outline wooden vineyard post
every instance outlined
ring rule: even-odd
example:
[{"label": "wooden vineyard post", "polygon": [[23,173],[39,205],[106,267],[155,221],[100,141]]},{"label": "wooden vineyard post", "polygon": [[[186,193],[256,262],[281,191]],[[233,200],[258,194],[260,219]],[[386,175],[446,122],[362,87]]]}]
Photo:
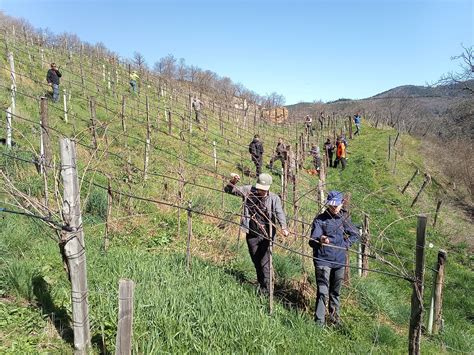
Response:
[{"label": "wooden vineyard post", "polygon": [[353,139],[353,124],[351,116],[348,117],[349,134],[350,139]]},{"label": "wooden vineyard post", "polygon": [[[361,277],[362,277],[362,239],[361,242],[357,244],[359,245],[358,246],[357,262],[358,270],[358,276]],[[363,230],[361,227],[359,230],[360,235],[362,236],[363,234]]]},{"label": "wooden vineyard post", "polygon": [[391,136],[389,136],[388,139],[388,161],[392,160],[391,159],[391,145],[392,147],[391,140]]},{"label": "wooden vineyard post", "polygon": [[170,107],[167,112],[168,116],[168,134],[171,135],[172,133],[172,116],[171,107]]},{"label": "wooden vineyard post", "polygon": [[214,166],[216,173],[217,171],[217,158],[216,143],[217,142],[213,141],[213,150]]},{"label": "wooden vineyard post", "polygon": [[8,148],[11,148],[12,146],[12,118],[11,107],[8,107],[6,111],[6,131],[7,129],[6,136],[6,144]]},{"label": "wooden vineyard post", "polygon": [[111,183],[111,177],[107,176],[108,183],[107,188],[107,206],[106,219],[105,228],[104,245],[103,247],[104,251],[107,251],[109,243],[110,224],[111,220],[111,216],[113,199]]},{"label": "wooden vineyard post", "polygon": [[274,286],[273,277],[274,270],[273,267],[273,226],[271,221],[270,219],[269,228],[269,282],[269,314],[272,315],[273,311]]},{"label": "wooden vineyard post", "polygon": [[305,226],[304,217],[302,213],[301,220],[301,257],[302,269],[302,273],[305,274],[305,248],[306,244],[305,235]]},{"label": "wooden vineyard post", "polygon": [[98,146],[97,140],[96,125],[96,114],[95,97],[90,97],[90,112],[91,122],[91,126],[93,141],[93,146],[96,150]]},{"label": "wooden vineyard post", "polygon": [[187,229],[188,227],[187,234],[186,255],[186,269],[189,273],[190,270],[191,262],[191,253],[190,246],[191,248],[192,230],[192,203],[193,202],[189,201],[187,211]]},{"label": "wooden vineyard post", "polygon": [[368,275],[369,261],[368,261],[370,253],[369,245],[370,245],[369,221],[367,214],[364,214],[364,219],[363,223],[361,243],[360,242],[361,248],[361,254],[362,252],[361,259],[361,268],[362,266],[361,275],[362,277],[366,277]]},{"label": "wooden vineyard post", "polygon": [[90,346],[90,334],[88,304],[88,292],[85,241],[80,206],[80,193],[76,161],[76,152],[75,143],[66,137],[60,140],[61,168],[61,173],[64,187],[62,211],[63,217],[63,221],[67,229],[63,229],[61,236],[61,247],[67,262],[68,270],[71,283],[71,293],[74,340],[74,346],[76,353],[85,354]]},{"label": "wooden vineyard post", "polygon": [[439,250],[438,255],[435,275],[434,280],[432,296],[428,326],[428,334],[438,334],[442,327],[442,305],[443,287],[445,280],[445,267],[447,259],[447,252],[444,250]]},{"label": "wooden vineyard post", "polygon": [[64,120],[67,124],[68,122],[68,117],[67,102],[67,98],[66,91],[64,88],[63,93],[63,102],[64,116]]},{"label": "wooden vineyard post", "polygon": [[435,227],[437,222],[439,212],[441,207],[442,201],[443,200],[439,200],[438,199],[437,204],[436,210],[433,223],[433,227]]},{"label": "wooden vineyard post", "polygon": [[133,281],[128,279],[120,279],[119,284],[119,303],[118,320],[116,342],[116,355],[124,355],[131,354],[132,350],[133,320],[134,306],[133,308],[134,298],[134,289],[135,285]]},{"label": "wooden vineyard post", "polygon": [[404,194],[406,190],[414,179],[418,174],[419,173],[419,169],[416,169],[413,175],[408,181],[402,190],[401,193]]},{"label": "wooden vineyard post", "polygon": [[16,75],[14,63],[14,57],[12,52],[8,52],[8,59],[10,67],[10,75],[12,83],[11,86],[11,112],[14,116],[16,113],[16,88],[17,90],[16,83]]},{"label": "wooden vineyard post", "polygon": [[150,143],[151,137],[150,139],[151,131],[150,123],[149,110],[149,105],[148,96],[146,96],[146,125],[147,123],[146,132],[145,152],[144,155],[144,181],[146,181],[148,176],[149,152],[150,152]]},{"label": "wooden vineyard post", "polygon": [[285,170],[282,166],[281,171],[281,196],[283,208],[284,208],[284,196],[285,190],[284,171]]},{"label": "wooden vineyard post", "polygon": [[412,202],[411,206],[409,207],[413,207],[417,201],[419,197],[429,182],[431,182],[431,177],[429,174],[425,174],[425,179],[420,189]]},{"label": "wooden vineyard post", "polygon": [[52,158],[50,139],[49,131],[48,112],[48,105],[46,97],[41,97],[40,102],[40,106],[41,128],[41,135],[42,139],[44,156],[43,155],[44,166],[50,166]]},{"label": "wooden vineyard post", "polygon": [[417,234],[415,250],[415,255],[416,259],[415,264],[415,277],[413,281],[413,291],[411,301],[411,311],[409,331],[409,344],[408,351],[410,355],[416,355],[420,354],[420,348],[422,325],[423,304],[424,278],[425,256],[425,236],[427,220],[427,217],[423,215],[418,215]]},{"label": "wooden vineyard post", "polygon": [[318,186],[317,190],[319,206],[320,208],[319,213],[322,213],[322,211],[324,208],[325,203],[324,199],[324,195],[323,184],[321,180],[318,181]]},{"label": "wooden vineyard post", "polygon": [[122,129],[124,133],[126,133],[126,129],[125,114],[126,102],[125,95],[122,95],[121,113],[121,117]]}]

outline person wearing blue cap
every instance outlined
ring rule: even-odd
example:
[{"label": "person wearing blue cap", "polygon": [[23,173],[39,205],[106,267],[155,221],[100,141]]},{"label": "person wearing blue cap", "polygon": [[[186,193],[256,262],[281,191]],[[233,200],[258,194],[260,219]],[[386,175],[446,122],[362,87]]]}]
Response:
[{"label": "person wearing blue cap", "polygon": [[315,315],[315,320],[318,325],[324,326],[326,323],[326,305],[328,302],[329,320],[332,324],[339,325],[340,292],[344,277],[344,270],[346,259],[347,249],[354,243],[359,240],[359,233],[356,227],[352,223],[348,214],[342,211],[344,199],[342,193],[338,191],[329,191],[326,203],[327,209],[322,213],[315,217],[313,222],[309,244],[313,249],[314,264],[316,273],[317,293]]}]

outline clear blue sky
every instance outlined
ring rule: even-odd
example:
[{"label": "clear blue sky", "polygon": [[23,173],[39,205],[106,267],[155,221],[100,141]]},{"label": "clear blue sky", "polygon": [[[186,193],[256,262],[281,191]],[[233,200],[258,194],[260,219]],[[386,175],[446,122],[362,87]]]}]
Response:
[{"label": "clear blue sky", "polygon": [[134,51],[142,52],[150,66],[161,57],[171,53],[177,58],[184,57],[186,62],[231,78],[260,94],[275,91],[284,95],[288,104],[319,99],[326,101],[341,98],[364,98],[399,85],[410,84],[420,85],[437,80],[441,74],[457,68],[449,57],[461,52],[460,43],[470,47],[474,42],[474,0],[426,0],[422,1],[368,0],[323,1],[277,0],[196,0],[138,1],[112,0],[107,1],[75,0],[0,0],[0,7],[7,15],[26,18],[34,27],[47,28],[56,33],[70,32],[91,43],[102,42],[110,49],[125,57],[131,57]]}]

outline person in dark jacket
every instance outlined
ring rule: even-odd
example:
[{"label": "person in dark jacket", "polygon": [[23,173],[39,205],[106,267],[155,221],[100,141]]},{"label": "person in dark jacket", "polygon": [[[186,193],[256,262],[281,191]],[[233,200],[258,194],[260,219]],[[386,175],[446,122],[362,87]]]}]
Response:
[{"label": "person in dark jacket", "polygon": [[333,165],[333,155],[335,148],[335,147],[332,143],[330,138],[327,138],[327,140],[324,144],[324,146],[329,163],[329,167],[332,167]]},{"label": "person in dark jacket", "polygon": [[257,133],[254,137],[254,138],[250,144],[249,145],[249,152],[251,155],[252,160],[254,163],[256,168],[256,172],[257,178],[261,173],[263,171],[261,171],[263,159],[263,155],[264,151],[262,142],[261,142],[258,134]]},{"label": "person in dark jacket", "polygon": [[51,67],[48,71],[47,74],[46,79],[48,83],[52,87],[53,91],[53,102],[58,102],[59,98],[59,92],[60,78],[62,75],[59,70],[55,63],[51,63]]},{"label": "person in dark jacket", "polygon": [[241,220],[241,227],[247,234],[246,238],[250,255],[255,267],[260,290],[263,294],[267,294],[269,290],[270,272],[270,260],[269,256],[270,236],[273,241],[276,232],[276,221],[281,226],[283,234],[286,237],[289,233],[287,229],[286,219],[279,196],[269,191],[272,181],[272,177],[268,174],[260,174],[255,185],[235,186],[240,180],[240,176],[236,174],[232,174],[232,178],[224,189],[225,192],[242,198],[244,202],[243,216]]},{"label": "person in dark jacket", "polygon": [[339,321],[340,297],[340,291],[344,277],[344,268],[346,261],[347,249],[354,243],[359,240],[359,233],[356,227],[352,223],[348,214],[342,211],[343,205],[343,194],[338,191],[329,191],[326,203],[327,207],[326,211],[316,216],[313,222],[309,244],[313,249],[314,264],[316,273],[317,291],[315,318],[317,325],[325,326],[326,306],[329,297],[328,309],[330,322],[337,325]]},{"label": "person in dark jacket", "polygon": [[275,161],[280,160],[282,164],[282,167],[285,168],[285,157],[286,147],[284,143],[282,138],[279,138],[275,151],[271,158],[270,162],[268,166],[269,169],[273,169],[273,165]]}]

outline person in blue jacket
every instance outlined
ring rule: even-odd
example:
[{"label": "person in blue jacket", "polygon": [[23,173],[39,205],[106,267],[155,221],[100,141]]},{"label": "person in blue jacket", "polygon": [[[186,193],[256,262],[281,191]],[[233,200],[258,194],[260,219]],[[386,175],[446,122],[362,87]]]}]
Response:
[{"label": "person in blue jacket", "polygon": [[355,131],[354,135],[360,135],[361,118],[359,114],[355,114],[354,117],[354,121],[356,128],[356,133]]},{"label": "person in blue jacket", "polygon": [[338,191],[329,191],[326,203],[327,209],[322,213],[316,216],[312,224],[311,236],[309,243],[313,250],[314,263],[316,272],[317,292],[315,315],[315,320],[318,325],[324,326],[326,315],[326,305],[328,302],[329,320],[332,324],[339,325],[340,292],[344,277],[344,268],[346,260],[346,254],[349,247],[355,242],[359,240],[359,233],[356,227],[352,223],[348,214],[343,211],[343,194]]}]

